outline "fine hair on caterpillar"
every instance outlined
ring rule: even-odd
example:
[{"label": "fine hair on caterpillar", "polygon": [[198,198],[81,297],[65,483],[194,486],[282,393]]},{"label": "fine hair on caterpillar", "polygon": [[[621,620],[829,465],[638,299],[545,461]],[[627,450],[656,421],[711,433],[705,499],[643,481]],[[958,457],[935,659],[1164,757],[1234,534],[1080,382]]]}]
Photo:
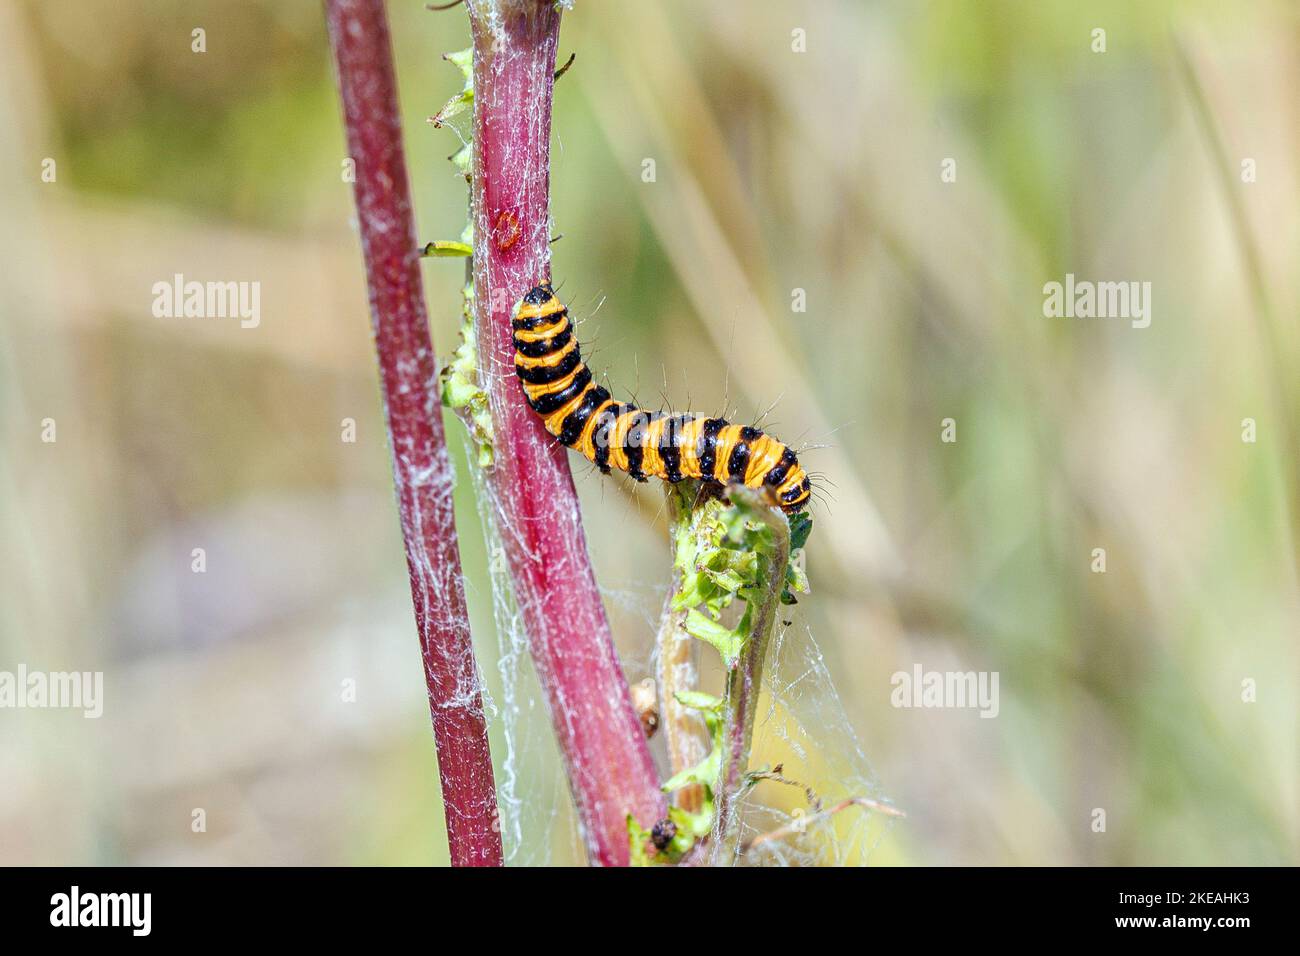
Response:
[{"label": "fine hair on caterpillar", "polygon": [[512,318],[516,371],[530,407],[541,417],[546,430],[564,445],[579,452],[605,474],[616,468],[640,482],[651,476],[674,483],[689,478],[719,484],[738,483],[766,492],[787,514],[804,510],[811,495],[811,484],[793,449],[757,428],[733,424],[721,418],[647,410],[612,399],[607,390],[594,382],[590,368],[583,362],[568,311],[547,282],[531,289],[516,306]]}]

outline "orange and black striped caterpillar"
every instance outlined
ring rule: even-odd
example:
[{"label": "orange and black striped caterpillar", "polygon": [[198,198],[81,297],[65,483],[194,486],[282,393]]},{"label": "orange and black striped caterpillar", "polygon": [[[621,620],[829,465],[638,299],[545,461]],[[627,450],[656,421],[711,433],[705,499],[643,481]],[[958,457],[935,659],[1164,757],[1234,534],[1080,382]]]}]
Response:
[{"label": "orange and black striped caterpillar", "polygon": [[694,478],[721,484],[733,482],[768,491],[783,510],[791,514],[803,510],[811,494],[810,481],[792,449],[756,428],[732,424],[723,419],[645,410],[613,400],[607,390],[593,382],[591,370],[582,361],[568,312],[547,283],[531,289],[514,310],[512,323],[516,370],[531,408],[542,417],[546,430],[566,446],[575,449],[607,475],[615,467],[641,482],[650,476],[673,482]]}]

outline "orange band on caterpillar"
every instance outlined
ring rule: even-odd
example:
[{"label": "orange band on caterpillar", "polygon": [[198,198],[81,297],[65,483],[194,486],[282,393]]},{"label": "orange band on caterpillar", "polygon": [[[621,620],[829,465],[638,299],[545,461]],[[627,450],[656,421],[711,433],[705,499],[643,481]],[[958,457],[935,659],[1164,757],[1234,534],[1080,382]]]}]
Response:
[{"label": "orange band on caterpillar", "polygon": [[672,415],[614,401],[607,390],[594,383],[590,369],[582,361],[568,312],[547,283],[533,288],[516,307],[512,321],[516,371],[530,406],[541,416],[548,432],[595,464],[605,474],[616,468],[643,482],[649,476],[672,482],[695,478],[718,483],[739,482],[750,487],[767,490],[787,514],[801,511],[810,497],[810,481],[792,449],[758,429],[689,413]]}]

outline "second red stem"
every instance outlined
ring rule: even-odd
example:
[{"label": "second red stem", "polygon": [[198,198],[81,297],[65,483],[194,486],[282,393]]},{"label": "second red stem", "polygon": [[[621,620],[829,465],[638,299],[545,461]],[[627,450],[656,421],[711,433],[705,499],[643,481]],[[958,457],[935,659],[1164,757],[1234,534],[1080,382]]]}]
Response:
[{"label": "second red stem", "polygon": [[647,828],[666,814],[657,774],[619,662],[592,569],[566,453],[527,406],[514,372],[511,315],[514,304],[532,287],[550,278],[549,162],[552,93],[560,17],[553,0],[469,0],[475,50],[475,162],[473,174],[474,270],[481,377],[489,396],[495,434],[496,460],[490,479],[494,508],[522,618],[563,756],[591,862],[603,865],[626,865],[629,859],[627,815]]}]

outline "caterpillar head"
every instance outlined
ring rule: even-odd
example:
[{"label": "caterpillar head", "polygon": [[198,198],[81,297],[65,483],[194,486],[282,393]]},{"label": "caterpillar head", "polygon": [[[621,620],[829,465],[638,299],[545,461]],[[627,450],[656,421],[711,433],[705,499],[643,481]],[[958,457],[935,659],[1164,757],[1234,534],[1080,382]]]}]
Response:
[{"label": "caterpillar head", "polygon": [[534,287],[524,296],[521,304],[527,306],[538,306],[545,305],[555,299],[555,294],[550,282],[545,282]]}]

